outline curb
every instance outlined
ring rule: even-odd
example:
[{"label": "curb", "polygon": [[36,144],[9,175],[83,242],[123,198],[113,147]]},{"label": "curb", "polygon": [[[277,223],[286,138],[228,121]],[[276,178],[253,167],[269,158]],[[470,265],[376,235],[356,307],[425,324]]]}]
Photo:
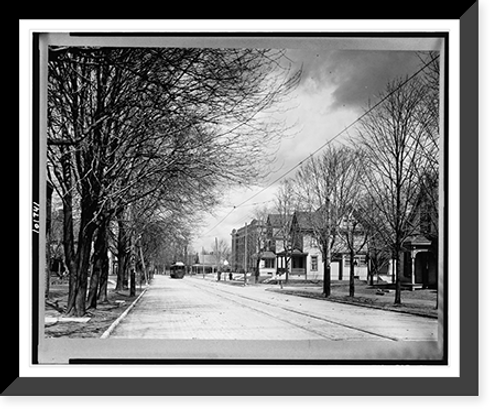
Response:
[{"label": "curb", "polygon": [[142,297],[148,289],[150,287],[146,287],[141,293],[127,309],[122,313],[100,337],[101,339],[105,339],[108,338],[113,331],[122,320],[127,316],[130,311]]}]

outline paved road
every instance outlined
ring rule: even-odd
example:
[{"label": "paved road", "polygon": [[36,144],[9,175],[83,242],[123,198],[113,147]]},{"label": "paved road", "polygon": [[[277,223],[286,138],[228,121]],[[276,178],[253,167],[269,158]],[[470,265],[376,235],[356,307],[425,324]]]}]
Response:
[{"label": "paved road", "polygon": [[291,296],[266,290],[266,286],[238,286],[199,277],[186,277],[182,279],[173,279],[160,275],[155,277],[149,289],[130,312],[111,333],[110,338],[192,339],[211,340],[284,340],[385,341],[437,341],[438,320],[401,313],[366,308],[337,303]]}]

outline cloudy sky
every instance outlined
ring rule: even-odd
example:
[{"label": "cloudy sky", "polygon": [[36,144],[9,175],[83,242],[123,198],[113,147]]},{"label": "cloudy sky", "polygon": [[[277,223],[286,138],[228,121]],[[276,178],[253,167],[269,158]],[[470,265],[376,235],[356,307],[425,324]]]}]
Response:
[{"label": "cloudy sky", "polygon": [[[204,226],[193,242],[193,251],[200,251],[202,247],[209,250],[216,238],[224,240],[230,245],[230,235],[232,230],[242,227],[254,218],[253,211],[257,208],[267,204],[270,208],[279,183],[269,186],[273,182],[356,120],[366,110],[369,99],[374,104],[378,95],[384,91],[388,81],[413,74],[423,65],[414,51],[375,51],[351,50],[290,49],[286,54],[296,67],[302,66],[303,71],[300,83],[293,95],[289,110],[282,116],[286,118],[286,123],[292,126],[291,134],[282,139],[277,160],[266,183],[261,186],[232,191],[225,196],[225,203],[211,215],[206,215]],[[342,141],[341,136],[334,141]],[[288,176],[294,176],[294,170]]]}]

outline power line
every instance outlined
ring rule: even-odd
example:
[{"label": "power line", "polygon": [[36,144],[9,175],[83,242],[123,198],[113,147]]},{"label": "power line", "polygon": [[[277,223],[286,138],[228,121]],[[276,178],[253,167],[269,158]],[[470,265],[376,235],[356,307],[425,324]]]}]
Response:
[{"label": "power line", "polygon": [[[440,57],[438,55],[424,65],[396,88],[383,97],[376,103],[367,110],[347,126],[334,136],[326,141],[323,145],[318,148],[308,156],[303,159],[296,164],[279,177],[253,195],[237,205],[220,221],[207,232],[203,236],[207,235],[217,227],[234,211],[238,208],[241,207],[254,198],[275,184],[280,181],[297,168],[331,143],[340,136],[348,131],[353,126],[363,118],[370,113],[381,104],[396,92],[403,87],[414,78]],[[262,204],[260,203],[252,203],[255,204]]]}]

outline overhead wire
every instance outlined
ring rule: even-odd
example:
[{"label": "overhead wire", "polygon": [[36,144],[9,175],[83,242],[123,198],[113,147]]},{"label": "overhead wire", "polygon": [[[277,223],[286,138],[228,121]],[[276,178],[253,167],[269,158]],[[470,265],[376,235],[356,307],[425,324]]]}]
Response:
[{"label": "overhead wire", "polygon": [[[251,200],[284,178],[331,143],[345,133],[363,118],[369,114],[391,96],[408,83],[440,57],[437,55],[414,73],[396,88],[383,97],[352,122],[335,135],[329,139],[322,145],[306,157],[290,168],[284,173],[266,186],[242,202],[234,206],[228,214],[207,232],[202,235],[203,237],[209,234],[225,220],[229,217],[229,215],[237,209],[243,206]],[[254,204],[263,204],[261,203],[251,203]]]}]

